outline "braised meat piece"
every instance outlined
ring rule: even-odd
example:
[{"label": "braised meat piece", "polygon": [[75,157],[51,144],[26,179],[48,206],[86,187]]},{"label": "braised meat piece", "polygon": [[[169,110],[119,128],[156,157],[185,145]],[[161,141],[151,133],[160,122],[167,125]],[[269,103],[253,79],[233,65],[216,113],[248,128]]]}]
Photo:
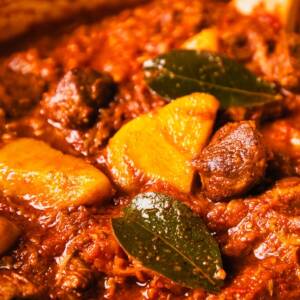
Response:
[{"label": "braised meat piece", "polygon": [[42,97],[42,95],[46,88],[46,81],[41,78],[31,74],[23,74],[15,72],[6,68],[0,71],[0,107],[5,111],[5,115],[10,118],[19,117],[25,115]]},{"label": "braised meat piece", "polygon": [[0,256],[12,247],[15,242],[20,234],[20,230],[19,229],[16,225],[5,218],[4,218],[0,216]]},{"label": "braised meat piece", "polygon": [[113,97],[116,89],[116,86],[111,76],[107,74],[98,72],[91,69],[82,69],[76,68],[67,72],[59,82],[55,89],[47,94],[43,102],[43,107],[48,118],[55,122],[60,123],[62,127],[74,129],[86,128],[93,124],[96,119],[99,108],[106,106]]},{"label": "braised meat piece", "polygon": [[[216,231],[221,244],[222,252],[232,267],[232,274],[235,274],[231,283],[224,288],[217,296],[209,297],[208,300],[225,299],[299,299],[300,294],[298,273],[299,271],[299,245],[296,241],[299,237],[300,179],[296,177],[277,181],[274,186],[262,194],[254,197],[246,197],[242,199],[234,199],[227,203],[215,203],[207,215],[209,229]],[[236,261],[243,261],[243,265],[237,265]]]},{"label": "braised meat piece", "polygon": [[216,201],[241,195],[248,191],[252,187],[260,181],[264,174],[266,167],[266,150],[262,138],[253,121],[243,121],[235,123],[229,123],[216,132],[209,145],[203,151],[200,157],[195,160],[195,164],[201,176],[201,180],[203,185],[203,189],[208,197]]}]

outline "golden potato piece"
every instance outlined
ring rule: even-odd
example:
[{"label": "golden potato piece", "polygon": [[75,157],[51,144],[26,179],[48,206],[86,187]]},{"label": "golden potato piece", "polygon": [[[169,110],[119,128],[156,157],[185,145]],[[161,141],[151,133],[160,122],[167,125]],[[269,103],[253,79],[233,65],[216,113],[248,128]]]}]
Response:
[{"label": "golden potato piece", "polygon": [[112,187],[107,177],[101,172],[81,159],[66,155],[52,148],[43,142],[27,138],[22,138],[4,146],[0,151],[0,187],[3,191],[5,195],[20,197],[29,201],[36,207],[41,208],[45,208],[49,207],[60,208],[71,206],[87,205],[100,203],[104,200],[112,195]]},{"label": "golden potato piece", "polygon": [[191,95],[180,98],[160,109],[157,113],[144,115],[133,120],[122,127],[110,141],[107,150],[108,161],[111,172],[115,182],[126,191],[135,191],[146,180],[159,180],[167,183],[186,193],[190,192],[194,174],[194,169],[189,162],[198,154],[206,143],[211,133],[219,103],[214,97],[206,94],[196,93]]},{"label": "golden potato piece", "polygon": [[181,190],[189,190],[192,181],[193,173],[192,167],[188,165],[183,155],[171,144],[167,142],[158,125],[153,117],[146,115],[134,120],[125,125],[115,136],[111,141],[108,148],[108,156],[113,176],[117,184],[128,191],[134,190],[137,186],[138,178],[144,177],[158,179],[168,182]]},{"label": "golden potato piece", "polygon": [[3,217],[0,217],[0,255],[4,254],[7,251],[11,248],[16,241],[20,234],[20,230],[19,229],[15,224]]},{"label": "golden potato piece", "polygon": [[175,148],[184,154],[185,158],[190,160],[195,157],[204,146],[206,144],[214,123],[216,113],[219,107],[218,101],[212,96],[208,94],[199,93],[196,93],[180,98],[163,107],[158,113],[157,117],[160,129],[164,134],[166,138],[170,143],[174,144]]},{"label": "golden potato piece", "polygon": [[204,50],[208,51],[217,52],[219,48],[218,36],[218,32],[217,28],[213,27],[209,28],[207,28],[202,30],[202,31],[197,34],[186,40],[182,46],[182,48],[186,49],[195,50]]}]

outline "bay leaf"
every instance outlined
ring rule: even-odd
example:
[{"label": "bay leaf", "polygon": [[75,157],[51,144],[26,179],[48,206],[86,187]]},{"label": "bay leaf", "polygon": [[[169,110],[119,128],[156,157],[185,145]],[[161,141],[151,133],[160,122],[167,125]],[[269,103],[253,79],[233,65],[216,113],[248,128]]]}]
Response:
[{"label": "bay leaf", "polygon": [[112,225],[114,233],[121,246],[128,254],[141,262],[145,267],[155,271],[183,286],[191,288],[197,288],[201,287],[209,291],[217,292],[223,283],[220,274],[225,274],[222,268],[222,262],[218,245],[207,229],[201,218],[195,214],[184,204],[166,195],[152,192],[138,194],[124,211],[124,216],[116,219],[112,219]]},{"label": "bay leaf", "polygon": [[241,64],[234,60],[218,54],[207,52],[200,52],[193,50],[178,49],[159,56],[153,59],[147,60],[144,64],[145,77],[149,87],[163,97],[170,100],[189,94],[196,92],[202,92],[214,95],[220,101],[222,108],[227,108],[231,106],[240,106],[249,107],[262,105],[274,101],[278,100],[282,97],[276,93],[275,85],[262,80],[247,69]]}]

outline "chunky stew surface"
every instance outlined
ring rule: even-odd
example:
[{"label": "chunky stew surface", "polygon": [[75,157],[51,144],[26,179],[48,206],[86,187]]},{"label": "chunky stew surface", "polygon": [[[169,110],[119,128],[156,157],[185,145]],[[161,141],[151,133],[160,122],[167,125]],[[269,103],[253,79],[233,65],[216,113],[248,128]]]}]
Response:
[{"label": "chunky stew surface", "polygon": [[[300,293],[300,109],[299,36],[285,33],[277,18],[262,11],[247,17],[240,15],[225,1],[173,0],[157,0],[97,20],[91,24],[79,24],[70,29],[28,40],[0,58],[0,125],[1,137],[0,160],[0,299],[191,299],[300,299]],[[167,195],[191,209],[196,219],[201,218],[221,253],[222,267],[218,267],[213,279],[224,281],[217,290],[175,279],[162,272],[158,255],[156,267],[145,264],[142,257],[136,257],[122,242],[118,231],[113,232],[111,219],[119,218],[137,195],[148,192]],[[224,54],[274,86],[280,99],[260,106],[222,107],[220,100],[209,94],[195,93],[170,100],[152,91],[144,78],[143,62],[180,47]],[[139,203],[150,205],[146,198]]]}]

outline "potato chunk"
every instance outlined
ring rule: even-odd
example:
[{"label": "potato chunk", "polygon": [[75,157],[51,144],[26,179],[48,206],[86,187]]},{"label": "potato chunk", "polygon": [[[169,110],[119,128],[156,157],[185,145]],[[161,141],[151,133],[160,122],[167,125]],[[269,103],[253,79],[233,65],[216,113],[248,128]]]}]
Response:
[{"label": "potato chunk", "polygon": [[212,95],[197,93],[196,93],[177,99],[159,110],[157,116],[159,129],[164,135],[167,140],[174,145],[176,149],[180,151],[188,159],[193,159],[205,145],[210,134],[215,118],[216,112],[219,106],[217,101]]},{"label": "potato chunk", "polygon": [[7,251],[11,248],[16,241],[20,234],[20,230],[19,229],[15,224],[3,217],[0,217],[0,255],[4,254]]},{"label": "potato chunk", "polygon": [[182,46],[182,48],[186,49],[202,51],[204,50],[208,51],[217,52],[219,48],[218,36],[218,32],[217,28],[213,27],[204,29],[199,33],[186,40]]},{"label": "potato chunk", "polygon": [[87,205],[101,202],[112,195],[112,187],[107,177],[101,172],[81,159],[66,155],[52,148],[43,142],[27,138],[22,138],[4,146],[0,151],[0,187],[3,191],[5,195],[20,197],[24,199],[30,200],[32,205],[41,208],[45,208],[49,207],[60,208],[71,206]]},{"label": "potato chunk", "polygon": [[191,160],[197,156],[206,143],[210,135],[214,122],[215,116],[219,106],[218,101],[212,96],[206,94],[197,93],[180,98],[160,109],[156,113],[143,115],[133,120],[122,127],[110,141],[107,149],[108,161],[114,181],[125,191],[133,191],[139,188],[143,182],[151,180],[157,180],[168,183],[183,192],[187,193],[190,191],[194,175],[194,169],[191,164]]}]

